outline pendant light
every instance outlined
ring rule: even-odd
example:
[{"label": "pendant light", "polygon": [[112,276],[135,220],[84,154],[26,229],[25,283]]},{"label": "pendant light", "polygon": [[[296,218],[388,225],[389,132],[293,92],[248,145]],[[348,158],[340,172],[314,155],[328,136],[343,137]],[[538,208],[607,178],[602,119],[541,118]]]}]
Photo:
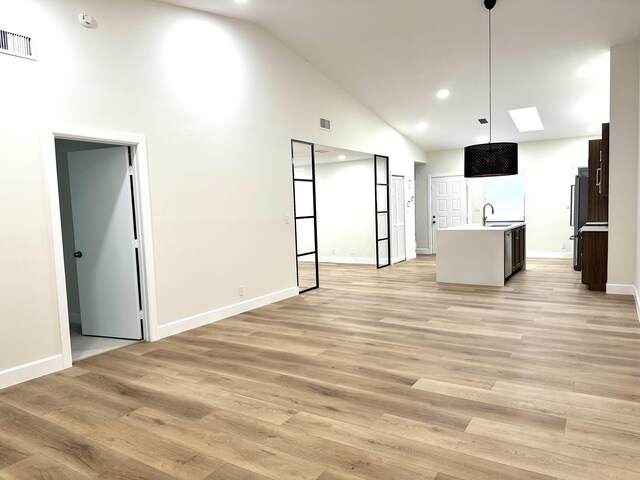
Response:
[{"label": "pendant light", "polygon": [[465,147],[464,152],[464,176],[468,178],[480,177],[514,175],[518,173],[518,144],[513,142],[492,143],[492,70],[491,9],[496,5],[496,0],[484,0],[484,4],[489,13],[489,126],[490,132],[489,139],[489,143],[483,144],[478,144]]}]

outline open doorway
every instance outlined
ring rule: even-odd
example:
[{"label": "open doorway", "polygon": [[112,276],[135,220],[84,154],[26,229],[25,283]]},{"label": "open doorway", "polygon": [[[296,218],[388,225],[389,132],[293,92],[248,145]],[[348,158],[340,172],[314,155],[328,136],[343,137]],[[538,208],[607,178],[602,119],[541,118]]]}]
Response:
[{"label": "open doorway", "polygon": [[141,340],[143,336],[143,283],[140,246],[141,230],[136,219],[136,191],[133,165],[135,154],[135,147],[103,143],[55,139],[57,185],[60,214],[66,294],[72,361],[76,361]]},{"label": "open doorway", "polygon": [[390,182],[388,157],[292,140],[292,154],[298,278],[300,293],[319,287],[320,265],[326,263],[375,265],[380,268],[390,265],[391,252],[390,217]]},{"label": "open doorway", "polygon": [[375,210],[373,155],[321,145],[315,145],[316,169],[316,194],[318,225],[318,247],[320,263],[335,263],[376,265],[375,227],[375,218],[372,214]]}]

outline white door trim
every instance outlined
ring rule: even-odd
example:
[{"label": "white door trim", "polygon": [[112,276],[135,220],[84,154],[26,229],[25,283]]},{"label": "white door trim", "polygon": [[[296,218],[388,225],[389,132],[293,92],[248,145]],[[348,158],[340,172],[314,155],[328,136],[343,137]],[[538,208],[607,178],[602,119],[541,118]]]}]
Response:
[{"label": "white door trim", "polygon": [[[432,207],[432,179],[434,178],[449,177],[464,176],[464,173],[444,173],[442,174],[429,174],[427,178],[428,178],[427,192],[428,194],[428,214],[427,218],[429,235],[429,240],[430,242],[427,254],[433,254],[433,233],[434,233],[432,220],[433,216]],[[467,212],[467,223],[469,213],[467,204],[466,208]],[[467,192],[467,203],[469,202],[468,195],[468,190]],[[468,185],[464,187],[468,189]]]},{"label": "white door trim", "polygon": [[63,368],[71,367],[72,363],[64,261],[55,146],[55,139],[72,140],[129,146],[134,147],[135,155],[133,160],[134,174],[134,200],[136,208],[136,221],[141,240],[140,249],[141,273],[140,278],[143,307],[144,339],[150,341],[158,339],[158,324],[156,290],[152,232],[147,150],[145,137],[142,135],[95,129],[72,125],[60,125],[43,131],[43,157],[49,197],[55,273]]}]

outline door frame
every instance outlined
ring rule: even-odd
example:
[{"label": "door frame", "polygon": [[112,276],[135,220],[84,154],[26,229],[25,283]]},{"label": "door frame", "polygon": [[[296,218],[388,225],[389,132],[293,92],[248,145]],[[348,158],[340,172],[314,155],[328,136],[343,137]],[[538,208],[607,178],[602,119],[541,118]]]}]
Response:
[{"label": "door frame", "polygon": [[[434,235],[433,220],[432,197],[432,178],[449,177],[455,177],[460,176],[464,177],[464,173],[444,173],[442,174],[430,174],[427,176],[428,210],[428,214],[427,218],[430,244],[429,245],[429,254],[433,254],[433,241]],[[469,200],[468,183],[465,181],[466,199],[466,204],[465,208],[466,214],[466,221],[469,222]]]},{"label": "door frame", "polygon": [[72,140],[132,147],[133,183],[134,189],[133,196],[136,215],[136,228],[139,233],[140,263],[140,292],[142,296],[143,324],[143,340],[149,341],[158,340],[157,303],[151,215],[150,196],[146,139],[143,135],[95,129],[71,125],[60,125],[46,130],[43,135],[43,154],[46,182],[48,187],[54,262],[63,368],[72,367],[72,361],[65,271],[58,183],[55,140]]},{"label": "door frame", "polygon": [[[296,256],[296,274],[297,284],[300,294],[316,289],[320,288],[319,267],[318,240],[317,215],[317,197],[316,190],[315,147],[315,143],[295,139],[291,139],[290,145],[291,149],[292,182],[293,188],[294,229]],[[298,252],[298,229],[297,220],[310,219],[310,217],[297,217],[296,192],[296,181],[309,181],[312,186],[313,215],[312,215],[314,226],[314,251],[302,253]],[[312,177],[310,180],[304,179],[296,179],[295,168],[294,143],[297,143],[309,146],[311,150],[311,167]],[[315,286],[310,287],[300,290],[299,258],[314,254],[315,264]]]},{"label": "door frame", "polygon": [[[407,219],[406,210],[406,194],[405,175],[391,175],[391,185],[393,189],[393,179],[398,178],[402,179],[402,186],[403,198],[402,209],[404,237],[404,257],[399,260],[394,261],[393,257],[391,257],[391,264],[393,265],[407,260],[406,231],[406,217]],[[390,197],[393,198],[395,205],[395,194]],[[393,223],[391,220],[391,227],[393,230]],[[392,252],[393,250],[393,241],[391,247]]]},{"label": "door frame", "polygon": [[[385,268],[392,265],[391,250],[391,212],[390,195],[391,185],[390,160],[388,156],[375,154],[373,156],[374,180],[375,223],[376,257],[376,265],[377,269]],[[378,187],[383,186],[386,188],[386,210],[378,210]],[[386,224],[387,234],[386,239],[379,236],[379,214],[386,214],[387,218]],[[378,159],[384,159],[385,163],[385,171],[386,183],[379,182],[378,177]],[[380,242],[387,241],[387,264],[380,264]]]}]

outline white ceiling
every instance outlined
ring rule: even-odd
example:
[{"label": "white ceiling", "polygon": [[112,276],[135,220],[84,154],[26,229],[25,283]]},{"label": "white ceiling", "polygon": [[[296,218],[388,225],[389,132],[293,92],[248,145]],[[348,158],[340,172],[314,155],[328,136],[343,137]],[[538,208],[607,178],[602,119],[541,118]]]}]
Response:
[{"label": "white ceiling", "polygon": [[[488,99],[488,15],[482,0],[250,0],[242,5],[228,0],[161,0],[166,2],[245,20],[259,24],[349,92],[372,111],[428,151],[457,148],[478,142],[478,136],[488,135],[488,126],[481,126],[476,119],[489,116]],[[521,142],[588,135],[599,131],[598,124],[608,121],[609,47],[640,36],[640,0],[499,0],[492,13],[493,45],[493,140]],[[537,105],[545,128],[543,132],[518,133],[506,110]],[[436,92],[442,88],[452,92],[448,100],[437,99]],[[420,132],[417,123],[427,121],[430,127]]]}]

